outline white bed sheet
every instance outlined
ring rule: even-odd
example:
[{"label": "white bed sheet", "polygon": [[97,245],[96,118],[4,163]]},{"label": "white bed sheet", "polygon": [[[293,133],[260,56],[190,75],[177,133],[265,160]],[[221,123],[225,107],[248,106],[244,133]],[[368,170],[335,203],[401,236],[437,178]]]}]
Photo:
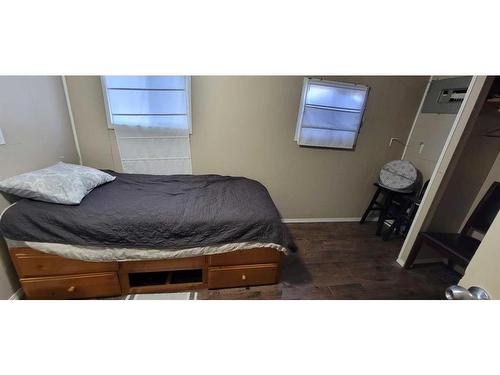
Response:
[{"label": "white bed sheet", "polygon": [[279,244],[271,243],[246,242],[223,244],[225,245],[198,247],[178,250],[167,249],[126,248],[91,246],[83,246],[54,243],[47,243],[10,240],[6,238],[7,245],[11,248],[16,247],[29,247],[46,253],[58,255],[67,258],[88,261],[102,262],[107,261],[123,261],[146,260],[164,259],[181,258],[224,253],[240,250],[259,248],[273,248],[286,254],[289,253],[287,249]]}]

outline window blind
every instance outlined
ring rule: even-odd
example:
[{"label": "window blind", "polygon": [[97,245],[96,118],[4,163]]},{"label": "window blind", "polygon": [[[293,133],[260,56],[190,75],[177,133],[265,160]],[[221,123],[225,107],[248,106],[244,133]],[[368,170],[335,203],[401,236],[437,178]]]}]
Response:
[{"label": "window blind", "polygon": [[304,146],[354,149],[362,120],[368,93],[368,87],[364,86],[306,78],[304,82],[295,138],[299,145]]},{"label": "window blind", "polygon": [[185,76],[104,76],[102,80],[107,110],[108,122],[115,130],[123,171],[127,173],[170,174],[192,174],[190,144],[191,122],[190,99],[190,78]]}]

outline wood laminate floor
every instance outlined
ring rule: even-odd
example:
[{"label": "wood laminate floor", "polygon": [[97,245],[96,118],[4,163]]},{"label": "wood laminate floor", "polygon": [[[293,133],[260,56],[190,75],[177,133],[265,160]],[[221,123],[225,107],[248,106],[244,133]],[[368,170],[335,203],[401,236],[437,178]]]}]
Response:
[{"label": "wood laminate floor", "polygon": [[354,223],[316,223],[312,224],[288,224],[299,249],[298,253],[284,257],[279,285],[198,291],[198,299],[443,299],[445,288],[458,282],[460,275],[442,264],[434,264],[420,265],[411,270],[402,269],[395,261],[403,242],[400,238],[384,242],[380,237],[375,236],[375,223],[368,223],[361,225]]}]

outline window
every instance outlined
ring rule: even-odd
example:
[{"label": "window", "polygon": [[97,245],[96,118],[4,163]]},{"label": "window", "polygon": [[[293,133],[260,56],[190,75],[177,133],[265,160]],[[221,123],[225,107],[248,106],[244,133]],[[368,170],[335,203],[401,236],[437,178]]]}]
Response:
[{"label": "window", "polygon": [[191,130],[190,98],[190,77],[180,76],[106,76],[101,79],[107,99],[108,121],[110,127],[117,125],[186,128]]},{"label": "window", "polygon": [[190,135],[191,131],[190,88],[190,77],[182,76],[105,76],[101,78],[109,127],[115,130],[123,171],[129,173],[172,174],[180,174],[191,173]]},{"label": "window", "polygon": [[357,137],[362,121],[369,89],[367,86],[327,81],[316,79],[306,78],[304,81],[295,137],[295,139],[300,146],[305,146],[350,149],[355,147]]}]

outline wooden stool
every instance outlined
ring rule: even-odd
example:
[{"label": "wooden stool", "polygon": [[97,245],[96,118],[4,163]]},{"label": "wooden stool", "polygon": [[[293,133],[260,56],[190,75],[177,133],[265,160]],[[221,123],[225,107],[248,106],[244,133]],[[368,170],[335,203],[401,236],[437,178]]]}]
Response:
[{"label": "wooden stool", "polygon": [[395,216],[394,220],[390,227],[383,233],[383,240],[387,241],[393,232],[397,234],[401,232],[401,227],[405,226],[401,234],[404,236],[407,234],[419,207],[426,190],[429,183],[428,179],[424,184],[418,195],[404,195],[401,200],[399,209]]},{"label": "wooden stool", "polygon": [[[413,194],[413,190],[408,190],[400,191],[389,189],[383,186],[378,183],[374,183],[377,189],[372,198],[360,221],[360,224],[363,224],[371,211],[380,211],[377,223],[377,227],[376,234],[377,236],[381,234],[382,230],[385,220],[389,219],[388,214],[391,207],[395,202],[399,202],[400,198],[405,195]],[[377,200],[380,194],[383,196],[381,203]]]}]

